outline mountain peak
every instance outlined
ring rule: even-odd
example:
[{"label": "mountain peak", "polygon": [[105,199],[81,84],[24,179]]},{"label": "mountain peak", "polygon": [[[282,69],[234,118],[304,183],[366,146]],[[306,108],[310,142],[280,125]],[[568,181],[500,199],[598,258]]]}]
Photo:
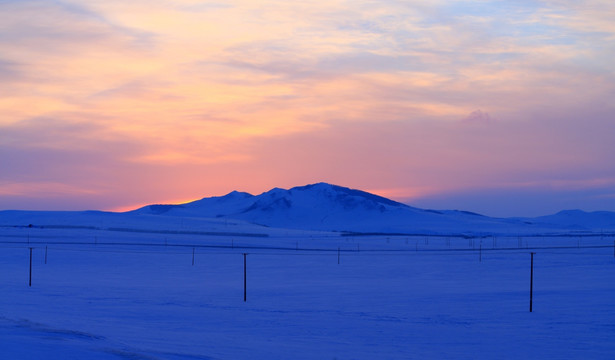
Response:
[{"label": "mountain peak", "polygon": [[384,197],[360,190],[352,189],[350,188],[323,182],[292,188],[290,191],[296,190],[299,191],[311,191],[335,194],[339,197],[355,197],[362,198],[369,201],[384,205],[396,207],[408,207],[410,206],[389,199]]},{"label": "mountain peak", "polygon": [[246,198],[253,197],[253,195],[249,193],[245,192],[241,192],[236,190],[234,190],[229,193],[219,198]]}]

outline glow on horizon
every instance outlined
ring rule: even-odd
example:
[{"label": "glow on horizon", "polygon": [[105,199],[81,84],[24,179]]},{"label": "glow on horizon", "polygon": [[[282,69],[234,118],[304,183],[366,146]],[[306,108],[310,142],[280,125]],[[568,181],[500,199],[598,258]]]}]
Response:
[{"label": "glow on horizon", "polygon": [[[134,205],[222,195],[234,190],[258,194],[275,187],[292,187],[323,181],[369,191],[414,205],[457,208],[497,215],[518,215],[556,211],[563,207],[614,210],[615,159],[615,67],[611,61],[615,56],[615,5],[595,0],[550,2],[460,1],[318,1],[303,3],[240,0],[205,3],[198,1],[76,1],[8,0],[0,3],[0,209],[128,209]],[[525,201],[507,209],[510,193]],[[538,202],[531,199],[538,193],[545,195]]]}]

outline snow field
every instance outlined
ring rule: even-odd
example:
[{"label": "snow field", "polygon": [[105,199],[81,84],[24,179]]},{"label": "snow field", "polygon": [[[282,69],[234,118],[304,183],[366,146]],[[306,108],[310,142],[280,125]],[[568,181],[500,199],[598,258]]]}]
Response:
[{"label": "snow field", "polygon": [[[615,260],[612,247],[584,248],[588,245],[608,245],[614,239],[586,238],[527,238],[528,246],[561,245],[569,249],[489,249],[494,239],[483,239],[482,262],[477,250],[470,250],[471,240],[460,238],[388,238],[384,237],[328,238],[274,238],[236,239],[238,245],[275,245],[279,249],[195,247],[195,262],[192,266],[192,247],[172,246],[194,242],[203,245],[228,244],[229,238],[97,232],[85,230],[29,230],[31,243],[6,243],[25,238],[23,228],[0,239],[0,308],[0,358],[7,359],[467,359],[611,359],[615,353],[615,307]],[[534,284],[534,313],[529,313],[530,251],[535,251]],[[243,252],[247,254],[247,302],[243,302]],[[496,247],[516,247],[520,240],[514,237],[496,240]],[[29,247],[34,247],[32,287],[28,287]],[[324,249],[329,251],[279,250],[297,246],[301,248]],[[158,245],[109,245],[104,242],[152,244]],[[96,239],[94,243],[76,244],[85,238]],[[338,266],[336,247],[342,249]],[[44,264],[45,245],[49,256]],[[169,246],[161,245],[165,237]]]}]

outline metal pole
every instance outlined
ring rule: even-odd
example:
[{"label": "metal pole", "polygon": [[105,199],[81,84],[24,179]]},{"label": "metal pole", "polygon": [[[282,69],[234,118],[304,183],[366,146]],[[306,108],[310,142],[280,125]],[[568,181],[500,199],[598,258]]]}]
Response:
[{"label": "metal pole", "polygon": [[479,262],[482,262],[482,239],[479,247]]},{"label": "metal pole", "polygon": [[529,311],[532,312],[533,308],[532,309],[533,301],[533,264],[534,252],[531,252],[531,268],[530,287],[530,300]]},{"label": "metal pole", "polygon": [[29,248],[30,252],[30,256],[29,269],[29,287],[31,287],[32,281],[32,252],[33,248],[31,247]]},{"label": "metal pole", "polygon": [[244,302],[248,301],[247,300],[247,264],[246,259],[247,253],[243,253],[244,263]]}]

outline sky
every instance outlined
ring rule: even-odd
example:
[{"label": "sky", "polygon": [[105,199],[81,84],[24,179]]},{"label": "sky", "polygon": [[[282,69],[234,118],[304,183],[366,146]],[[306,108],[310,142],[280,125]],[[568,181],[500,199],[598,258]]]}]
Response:
[{"label": "sky", "polygon": [[565,209],[615,210],[615,2],[607,0],[497,1],[338,0],[293,2],[272,0],[196,1],[126,0],[0,0],[0,209],[59,210],[126,210],[153,203],[180,203],[237,190],[258,194],[275,187],[288,188],[322,181],[376,193],[420,208],[469,210],[493,216],[539,216]]}]

